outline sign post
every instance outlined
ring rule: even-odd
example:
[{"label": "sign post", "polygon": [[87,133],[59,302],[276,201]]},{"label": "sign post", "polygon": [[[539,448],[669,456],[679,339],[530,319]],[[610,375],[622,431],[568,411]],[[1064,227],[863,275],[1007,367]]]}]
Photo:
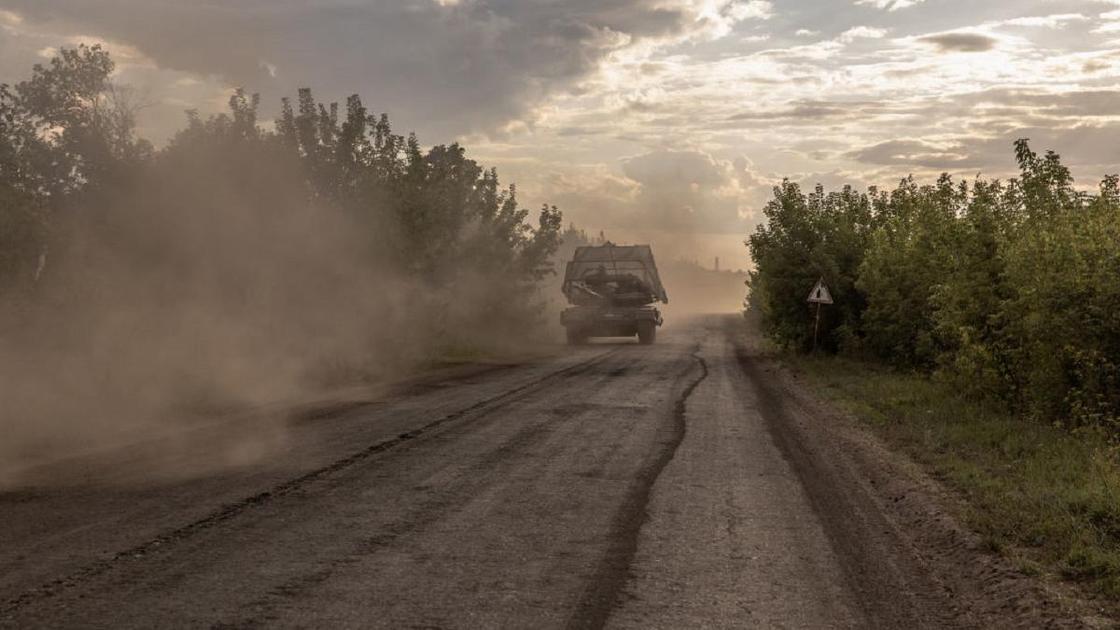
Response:
[{"label": "sign post", "polygon": [[822,277],[814,287],[809,296],[807,301],[816,305],[816,312],[814,328],[813,345],[813,352],[815,353],[817,349],[821,308],[822,305],[830,305],[834,303],[830,293]]}]

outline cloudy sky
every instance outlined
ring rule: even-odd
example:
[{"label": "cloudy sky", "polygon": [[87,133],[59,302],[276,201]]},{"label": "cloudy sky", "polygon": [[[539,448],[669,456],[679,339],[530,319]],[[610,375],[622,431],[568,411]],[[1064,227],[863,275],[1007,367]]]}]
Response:
[{"label": "cloudy sky", "polygon": [[498,167],[505,181],[517,181],[524,204],[557,203],[577,224],[626,240],[650,240],[667,255],[724,260],[724,266],[747,266],[743,238],[756,225],[771,186],[785,176],[808,185],[889,185],[909,173],[928,179],[940,172],[1005,177],[1013,173],[1012,139],[1030,136],[1037,148],[1058,150],[1084,186],[1120,169],[1120,0],[189,0],[0,0],[0,82],[17,81],[56,48],[82,42],[104,42],[119,63],[117,80],[145,94],[143,134],[159,143],[183,121],[182,110],[220,111],[235,85],[262,93],[270,117],[280,96],[309,85],[322,99],[341,100],[356,91],[373,111],[388,111],[399,131],[416,130],[425,144],[464,140],[475,159]]}]

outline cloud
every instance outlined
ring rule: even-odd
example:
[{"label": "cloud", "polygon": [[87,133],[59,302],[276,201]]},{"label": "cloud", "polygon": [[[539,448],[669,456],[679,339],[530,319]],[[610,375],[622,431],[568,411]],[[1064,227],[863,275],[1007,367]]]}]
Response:
[{"label": "cloud", "polygon": [[847,155],[858,161],[870,164],[882,165],[921,166],[951,169],[971,166],[975,164],[969,156],[961,151],[961,144],[936,144],[920,139],[908,139],[906,140],[890,140],[870,145],[851,152]]},{"label": "cloud", "polygon": [[322,98],[338,99],[357,91],[375,112],[388,111],[399,131],[416,129],[425,143],[463,139],[477,160],[497,166],[506,181],[516,181],[525,206],[556,202],[579,225],[625,237],[642,226],[679,234],[710,233],[727,239],[756,220],[773,181],[824,178],[825,183],[886,184],[911,171],[924,178],[935,172],[1014,174],[1011,140],[1027,134],[1039,150],[1054,147],[1086,178],[1117,169],[1120,68],[1120,1],[1044,0],[1016,3],[919,2],[807,0],[402,0],[0,0],[0,81],[23,77],[41,49],[64,45],[79,33],[98,37],[136,53],[123,81],[161,80],[146,90],[159,98],[168,117],[167,129],[182,126],[181,110],[187,106],[220,108],[232,84],[262,91],[268,117],[279,96],[307,84]]},{"label": "cloud", "polygon": [[997,39],[985,34],[965,32],[955,32],[923,36],[918,38],[918,41],[933,45],[942,53],[957,52],[984,52],[994,49],[998,43]]},{"label": "cloud", "polygon": [[1059,93],[1052,93],[1034,90],[1006,88],[997,88],[954,97],[954,101],[962,104],[988,106],[992,105],[1013,107],[1031,111],[1032,113],[1073,118],[1079,120],[1092,117],[1115,117],[1117,113],[1116,104],[1120,102],[1120,89],[1091,89],[1069,90]]},{"label": "cloud", "polygon": [[743,227],[739,211],[740,197],[744,188],[749,187],[752,176],[744,163],[738,168],[730,161],[717,160],[704,152],[661,150],[647,153],[627,160],[622,165],[622,172],[639,186],[633,206],[647,226],[669,231],[686,232],[741,232]]},{"label": "cloud", "polygon": [[737,21],[751,19],[761,19],[765,20],[773,17],[773,4],[768,0],[751,0],[743,2],[742,1],[731,4],[727,9],[728,15]]},{"label": "cloud", "polygon": [[880,39],[886,36],[888,31],[886,29],[864,26],[856,26],[841,33],[837,40],[843,43],[850,43],[859,39]]},{"label": "cloud", "polygon": [[1076,22],[1084,22],[1092,19],[1079,13],[1071,13],[1069,14],[1056,14],[1041,16],[1025,16],[988,24],[993,27],[1004,26],[1032,27],[1049,28],[1053,29],[1062,28]]},{"label": "cloud", "polygon": [[911,7],[921,4],[925,0],[856,0],[855,5],[871,6],[881,10],[894,11]]},{"label": "cloud", "polygon": [[552,172],[542,184],[543,190],[569,211],[580,222],[594,221],[596,227],[624,233],[741,234],[748,228],[748,220],[755,207],[761,207],[768,186],[757,175],[751,162],[745,158],[718,159],[701,150],[658,149],[620,160],[621,174],[609,169],[575,169],[568,167]]},{"label": "cloud", "polygon": [[872,101],[836,101],[803,100],[792,102],[781,108],[760,110],[754,109],[732,115],[730,121],[755,121],[766,122],[779,120],[789,124],[818,124],[825,120],[850,119],[862,119],[875,114],[885,112],[887,108],[883,103]]},{"label": "cloud", "polygon": [[1001,133],[982,137],[972,135],[949,138],[936,141],[918,138],[883,141],[850,151],[847,156],[865,164],[901,167],[909,172],[925,170],[957,172],[967,169],[985,170],[991,175],[1014,175],[1015,171],[1011,149],[1013,141],[1022,138],[1029,138],[1036,149],[1052,149],[1062,154],[1063,162],[1079,171],[1092,182],[1106,174],[1116,172],[1120,165],[1116,161],[1116,146],[1120,145],[1120,123],[1107,122],[1099,124],[1076,124],[1069,126],[1048,125],[1044,127],[1015,125]]},{"label": "cloud", "polygon": [[422,125],[429,132],[447,140],[459,134],[497,129],[515,120],[532,117],[534,108],[555,94],[576,89],[612,54],[635,47],[722,37],[741,21],[768,19],[774,10],[767,0],[571,0],[563,3],[496,0],[355,2],[351,0],[192,2],[165,0],[0,0],[7,24],[15,16],[27,26],[65,34],[88,34],[133,46],[162,68],[219,78],[227,84],[262,92],[267,104],[303,86],[313,87],[323,98],[339,99],[353,92],[362,93],[373,110],[403,113],[407,125]]}]

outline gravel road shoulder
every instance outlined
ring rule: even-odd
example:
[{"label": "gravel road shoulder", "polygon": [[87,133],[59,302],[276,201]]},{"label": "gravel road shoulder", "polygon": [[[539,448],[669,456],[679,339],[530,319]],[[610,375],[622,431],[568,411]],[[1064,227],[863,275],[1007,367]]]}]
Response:
[{"label": "gravel road shoulder", "polygon": [[[865,590],[864,601],[882,600],[882,606],[871,610],[872,615],[898,616],[899,609],[924,605],[963,626],[990,628],[1110,628],[1118,626],[1069,591],[1022,573],[1006,559],[985,549],[979,537],[962,526],[951,514],[960,513],[960,501],[905,456],[890,449],[854,419],[830,406],[768,349],[753,326],[728,320],[741,367],[753,382],[766,409],[774,439],[794,466],[819,516],[824,522],[854,584]],[[913,602],[914,592],[901,577],[906,574],[921,576],[930,587],[920,598],[925,604]],[[884,561],[905,571],[902,575],[876,569],[875,564]]]}]

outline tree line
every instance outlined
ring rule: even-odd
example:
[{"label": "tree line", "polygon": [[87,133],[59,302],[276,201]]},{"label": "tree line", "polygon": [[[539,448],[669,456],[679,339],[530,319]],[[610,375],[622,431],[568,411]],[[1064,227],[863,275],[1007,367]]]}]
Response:
[{"label": "tree line", "polygon": [[515,187],[501,185],[496,170],[480,167],[458,143],[423,149],[415,135],[395,134],[386,115],[373,115],[356,95],[342,105],[319,102],[307,88],[283,102],[273,126],[259,121],[260,98],[238,89],[230,98],[228,112],[206,117],[189,111],[184,125],[162,149],[136,136],[139,101],[130,90],[112,84],[114,61],[101,46],[82,46],[62,50],[48,63],[34,66],[28,80],[0,87],[0,293],[2,333],[16,334],[64,312],[67,327],[81,311],[164,309],[275,326],[274,338],[291,331],[284,313],[298,312],[301,332],[334,328],[339,317],[328,310],[364,312],[363,327],[385,327],[395,317],[397,331],[422,326],[425,334],[454,335],[456,331],[498,331],[512,335],[537,325],[543,311],[536,287],[552,270],[551,258],[560,244],[561,212],[547,205],[533,216],[518,203]]},{"label": "tree line", "polygon": [[892,190],[826,192],[820,185],[806,195],[795,183],[783,181],[764,210],[767,220],[746,241],[756,266],[749,279],[749,307],[760,313],[766,331],[785,346],[807,351],[812,344],[813,312],[805,299],[817,280],[823,277],[836,303],[822,311],[821,342],[826,351],[877,359],[899,367],[935,373],[973,396],[1000,401],[1023,413],[1070,426],[1102,427],[1120,435],[1120,179],[1107,175],[1093,193],[1077,190],[1069,170],[1056,153],[1036,154],[1024,139],[1014,145],[1021,176],[1005,182],[994,180],[956,181],[944,174],[933,184],[921,185],[910,176]]}]

